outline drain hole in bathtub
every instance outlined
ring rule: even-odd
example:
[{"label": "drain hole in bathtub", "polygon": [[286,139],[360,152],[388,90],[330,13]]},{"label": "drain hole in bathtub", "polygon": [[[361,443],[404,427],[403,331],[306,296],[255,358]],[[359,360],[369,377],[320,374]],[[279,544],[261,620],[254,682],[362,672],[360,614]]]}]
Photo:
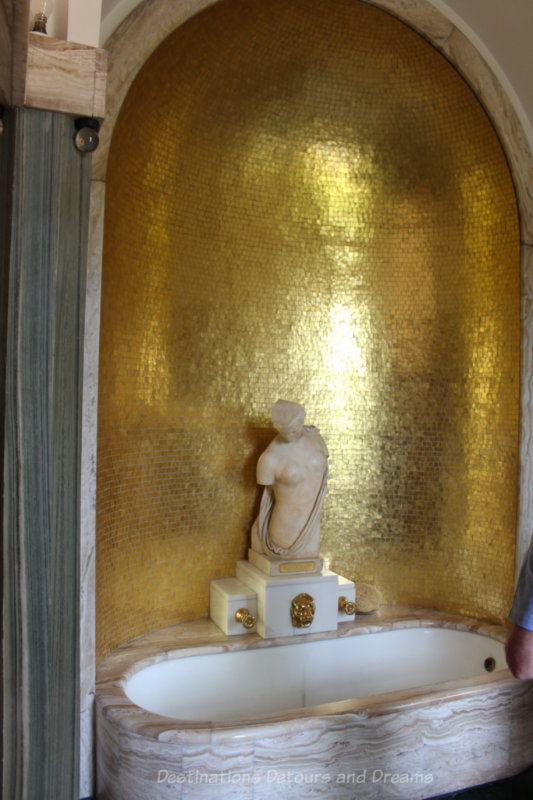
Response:
[{"label": "drain hole in bathtub", "polygon": [[485,659],[484,663],[484,667],[487,672],[491,672],[495,670],[496,665],[496,661],[493,657],[489,657]]}]

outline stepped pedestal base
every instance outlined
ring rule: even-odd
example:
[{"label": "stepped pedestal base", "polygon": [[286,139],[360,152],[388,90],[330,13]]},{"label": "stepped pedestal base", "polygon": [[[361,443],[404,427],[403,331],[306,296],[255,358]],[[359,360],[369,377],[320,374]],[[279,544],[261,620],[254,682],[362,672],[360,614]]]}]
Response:
[{"label": "stepped pedestal base", "polygon": [[[299,563],[274,559],[254,553],[249,561],[239,561],[236,566],[235,577],[211,581],[210,617],[228,635],[255,631],[264,638],[268,638],[334,630],[340,621],[346,621],[352,617],[350,605],[355,603],[355,587],[353,582],[328,570],[322,569],[322,558],[302,559]],[[249,614],[241,613],[244,608]],[[241,621],[236,620],[236,614],[240,617]],[[284,571],[285,563],[289,567]]]}]

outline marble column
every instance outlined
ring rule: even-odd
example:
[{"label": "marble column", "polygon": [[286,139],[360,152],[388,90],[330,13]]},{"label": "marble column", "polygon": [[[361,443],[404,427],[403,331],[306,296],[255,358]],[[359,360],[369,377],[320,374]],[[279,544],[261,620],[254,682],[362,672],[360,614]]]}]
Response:
[{"label": "marble column", "polygon": [[0,241],[0,272],[6,300],[0,307],[4,457],[3,494],[3,686],[4,708],[3,737],[4,761],[3,796],[14,800],[71,799],[78,796],[79,708],[79,576],[80,450],[83,334],[91,157],[76,150],[73,143],[74,125],[71,116],[32,109],[16,109],[6,113],[0,145],[0,204],[4,235]]}]

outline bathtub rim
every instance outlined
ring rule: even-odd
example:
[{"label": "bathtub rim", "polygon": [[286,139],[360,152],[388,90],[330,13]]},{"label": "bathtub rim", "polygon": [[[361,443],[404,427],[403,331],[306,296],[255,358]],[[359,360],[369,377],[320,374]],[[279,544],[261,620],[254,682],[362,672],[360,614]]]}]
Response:
[{"label": "bathtub rim", "polygon": [[281,723],[285,726],[293,722],[308,729],[322,726],[335,717],[350,714],[371,717],[463,698],[487,691],[511,689],[521,683],[514,678],[507,667],[485,675],[426,684],[412,688],[280,711],[243,718],[219,721],[199,721],[163,716],[137,706],[126,694],[124,686],[129,677],[145,667],[165,660],[203,654],[212,654],[337,638],[342,638],[408,628],[443,628],[481,635],[505,644],[511,627],[464,616],[425,609],[383,607],[378,614],[358,615],[355,620],[340,624],[337,631],[305,634],[298,636],[263,639],[256,634],[227,636],[209,619],[205,618],[151,631],[121,646],[107,656],[98,667],[96,685],[96,709],[112,723],[133,733],[160,741],[183,741],[188,738],[212,738],[213,734],[231,738],[256,737],[260,728],[262,737],[270,727],[274,733]]}]

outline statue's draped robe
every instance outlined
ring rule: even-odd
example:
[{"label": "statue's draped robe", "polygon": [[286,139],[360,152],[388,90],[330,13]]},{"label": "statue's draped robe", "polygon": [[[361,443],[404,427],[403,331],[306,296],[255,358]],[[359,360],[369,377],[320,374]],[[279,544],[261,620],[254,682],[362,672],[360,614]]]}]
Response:
[{"label": "statue's draped robe", "polygon": [[271,539],[269,532],[270,519],[275,503],[274,492],[272,486],[266,486],[263,492],[258,516],[252,528],[252,549],[279,557],[297,557],[307,542],[311,538],[316,527],[320,525],[320,521],[323,502],[327,491],[328,464],[326,463],[321,484],[308,518],[304,526],[290,546],[286,548],[276,545]]}]

